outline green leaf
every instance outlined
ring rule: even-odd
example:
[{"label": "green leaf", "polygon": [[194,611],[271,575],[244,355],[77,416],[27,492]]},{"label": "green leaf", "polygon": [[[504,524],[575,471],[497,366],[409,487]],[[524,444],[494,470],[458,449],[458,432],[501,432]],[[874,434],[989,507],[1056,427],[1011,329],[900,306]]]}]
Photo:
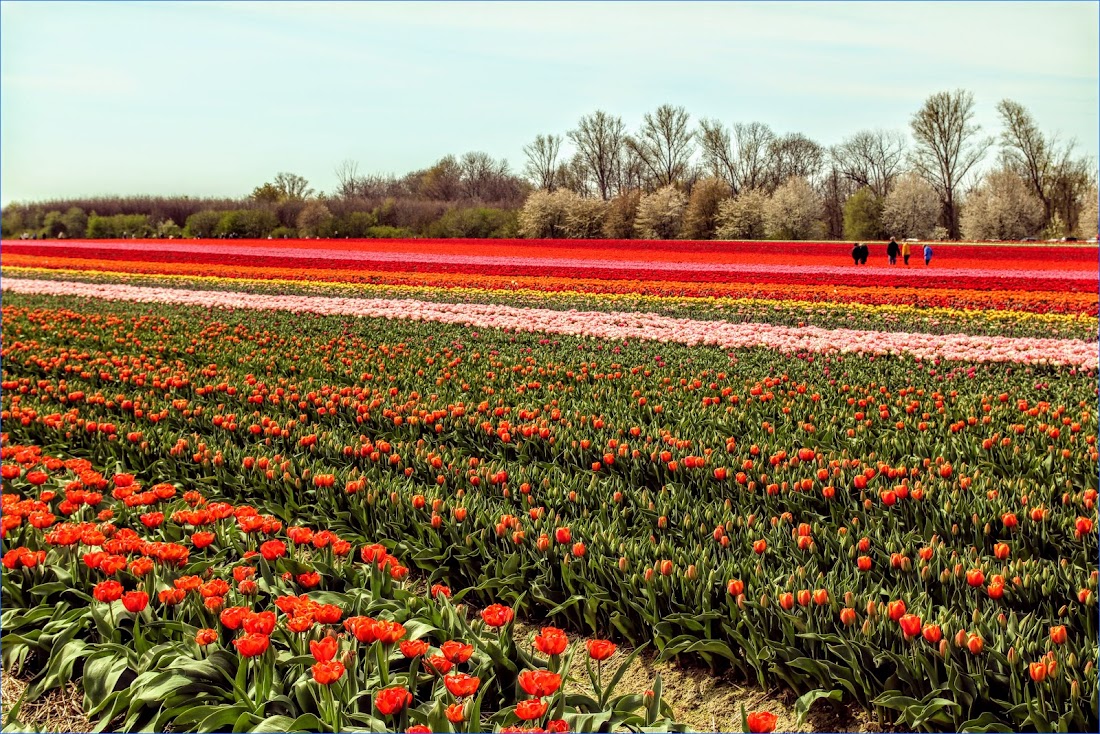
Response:
[{"label": "green leaf", "polygon": [[801,726],[805,717],[813,706],[818,700],[825,699],[838,703],[842,702],[843,692],[839,690],[828,691],[823,689],[816,689],[799,697],[796,701],[794,707],[796,715],[796,725]]}]

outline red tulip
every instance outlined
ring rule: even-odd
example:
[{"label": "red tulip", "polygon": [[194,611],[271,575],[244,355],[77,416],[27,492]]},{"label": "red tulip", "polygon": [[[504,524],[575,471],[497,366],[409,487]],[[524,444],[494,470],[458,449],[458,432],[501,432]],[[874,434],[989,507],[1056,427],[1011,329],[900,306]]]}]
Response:
[{"label": "red tulip", "polygon": [[548,709],[548,704],[536,698],[532,698],[521,702],[516,705],[515,712],[518,718],[522,720],[527,721],[541,718],[545,714]]},{"label": "red tulip", "polygon": [[447,718],[451,723],[458,724],[465,722],[465,705],[461,703],[448,705],[445,712]]},{"label": "red tulip", "polygon": [[966,575],[967,583],[972,587],[981,586],[985,581],[984,573],[979,569],[972,569],[967,571]]},{"label": "red tulip", "polygon": [[559,674],[543,670],[528,670],[519,674],[518,679],[519,685],[528,695],[541,697],[553,695],[560,687],[562,678]]},{"label": "red tulip", "polygon": [[776,726],[777,718],[775,714],[768,712],[753,712],[746,716],[749,731],[755,734],[767,734],[774,731]]},{"label": "red tulip", "polygon": [[377,693],[375,699],[375,704],[380,713],[385,716],[391,715],[405,708],[408,704],[412,702],[412,696],[410,692],[404,688],[400,687],[392,687],[381,690]]},{"label": "red tulip", "polygon": [[571,530],[567,527],[557,528],[555,532],[555,540],[557,543],[562,545],[570,543],[571,539]]},{"label": "red tulip", "polygon": [[558,655],[562,653],[568,645],[568,638],[562,630],[552,627],[544,627],[534,639],[534,645],[543,655]]},{"label": "red tulip", "polygon": [[1065,643],[1067,639],[1067,631],[1065,625],[1058,625],[1056,626],[1052,626],[1050,630],[1050,636],[1051,640],[1054,644],[1061,645]]},{"label": "red tulip", "polygon": [[239,629],[244,619],[252,611],[247,607],[237,606],[227,608],[222,611],[220,615],[220,621],[223,626],[230,630],[235,630]]},{"label": "red tulip", "polygon": [[514,614],[511,608],[498,604],[493,604],[482,611],[481,616],[485,623],[490,627],[497,628],[504,626],[513,619]]},{"label": "red tulip", "polygon": [[241,655],[246,658],[256,657],[263,654],[268,648],[270,641],[267,635],[255,633],[251,633],[238,638],[232,642]]},{"label": "red tulip", "polygon": [[445,659],[454,664],[458,664],[465,663],[472,655],[474,651],[474,646],[457,641],[445,641],[440,647],[441,652]]},{"label": "red tulip", "polygon": [[442,655],[433,655],[435,656],[426,657],[423,662],[424,670],[430,673],[437,673],[440,675],[446,675],[452,668],[454,664]]},{"label": "red tulip", "polygon": [[733,579],[728,582],[727,587],[727,592],[732,596],[736,597],[741,595],[744,591],[744,584],[741,580]]},{"label": "red tulip", "polygon": [[333,660],[338,649],[338,643],[335,637],[329,636],[319,641],[311,640],[309,644],[311,654],[318,662],[327,662]]},{"label": "red tulip", "polygon": [[430,647],[428,643],[422,640],[404,640],[400,642],[400,649],[404,658],[412,658],[422,656],[427,653]]},{"label": "red tulip", "polygon": [[264,559],[271,562],[278,558],[286,555],[287,551],[285,543],[277,540],[269,540],[260,545],[260,552]]},{"label": "red tulip", "polygon": [[930,625],[932,624],[924,626],[922,634],[925,640],[931,644],[938,644],[942,638],[942,633],[941,628],[937,625]]},{"label": "red tulip", "polygon": [[123,605],[128,612],[136,614],[141,612],[147,607],[149,599],[148,594],[143,591],[132,591],[126,593],[121,597]]},{"label": "red tulip", "polygon": [[394,644],[406,634],[406,628],[399,623],[393,621],[383,620],[378,620],[374,626],[376,635],[378,640],[385,644]]},{"label": "red tulip", "polygon": [[898,621],[903,633],[908,640],[920,634],[922,629],[921,624],[921,618],[913,614],[904,614]]},{"label": "red tulip", "polygon": [[1032,680],[1037,683],[1043,682],[1047,676],[1048,672],[1046,664],[1042,662],[1029,663],[1029,674]]},{"label": "red tulip", "polygon": [[107,603],[118,600],[123,595],[123,587],[119,582],[112,580],[109,580],[97,583],[93,590],[93,596],[98,601]]},{"label": "red tulip", "polygon": [[311,666],[312,673],[314,681],[322,685],[328,685],[340,679],[343,675],[345,671],[345,665],[339,661],[331,660],[322,660]]},{"label": "red tulip", "polygon": [[197,549],[204,549],[213,543],[216,538],[214,532],[202,531],[193,533],[191,537],[191,544]]},{"label": "red tulip", "polygon": [[216,630],[207,628],[203,629],[199,629],[195,638],[196,643],[201,647],[203,647],[217,641],[218,637]]},{"label": "red tulip", "polygon": [[473,695],[477,691],[480,684],[480,678],[463,673],[454,673],[443,678],[446,687],[451,694],[459,698]]},{"label": "red tulip", "polygon": [[589,640],[586,647],[589,655],[593,660],[602,661],[608,659],[617,651],[617,645],[607,640]]},{"label": "red tulip", "polygon": [[899,600],[895,601],[892,601],[887,604],[887,612],[890,619],[895,622],[901,619],[906,613],[906,606],[904,600]]}]

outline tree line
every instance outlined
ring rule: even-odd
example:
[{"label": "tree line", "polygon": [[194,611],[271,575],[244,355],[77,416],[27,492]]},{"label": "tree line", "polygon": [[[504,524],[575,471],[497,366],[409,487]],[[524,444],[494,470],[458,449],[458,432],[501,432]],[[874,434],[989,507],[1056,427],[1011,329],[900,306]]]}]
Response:
[{"label": "tree line", "polygon": [[[665,104],[645,116],[638,129],[630,133],[620,118],[599,110],[583,117],[566,135],[540,134],[526,148],[526,175],[536,187],[520,215],[521,232],[528,237],[644,237],[706,239],[881,239],[889,236],[938,239],[997,239],[1095,237],[1098,227],[1095,161],[1077,154],[1075,144],[1043,131],[1027,108],[1007,98],[996,105],[1001,127],[997,137],[986,135],[975,121],[974,94],[958,90],[931,95],[911,117],[909,137],[897,130],[861,130],[828,148],[799,132],[780,134],[763,122],[724,122],[705,118],[694,124],[685,108]],[[982,164],[992,156],[994,164],[982,172]]]},{"label": "tree line", "polygon": [[959,90],[932,94],[910,118],[909,130],[860,130],[829,148],[799,132],[779,133],[763,122],[694,121],[684,108],[666,104],[645,115],[637,130],[628,130],[621,118],[601,110],[583,116],[566,134],[539,134],[524,148],[525,164],[520,174],[483,151],[445,157],[430,167],[401,176],[365,173],[350,159],[335,167],[336,188],[330,193],[317,193],[302,176],[282,172],[241,199],[194,199],[186,197],[109,197],[12,204],[2,212],[3,236],[86,237],[503,237],[750,239],[881,239],[889,236],[925,239],[998,239],[1095,237],[1098,229],[1096,162],[1077,153],[1075,143],[1041,129],[1028,109],[1007,98],[996,105],[1001,129],[995,137],[975,123],[975,99],[969,91]]}]

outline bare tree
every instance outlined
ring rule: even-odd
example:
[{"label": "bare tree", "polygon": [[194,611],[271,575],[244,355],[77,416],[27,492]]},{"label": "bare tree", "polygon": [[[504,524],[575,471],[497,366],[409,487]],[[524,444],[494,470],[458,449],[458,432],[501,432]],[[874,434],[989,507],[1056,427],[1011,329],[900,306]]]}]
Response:
[{"label": "bare tree", "polygon": [[462,189],[466,197],[470,199],[485,201],[493,199],[500,180],[508,176],[508,166],[505,160],[497,161],[485,152],[476,151],[464,154],[459,162]]},{"label": "bare tree", "polygon": [[463,168],[454,155],[448,155],[426,170],[418,173],[417,193],[425,198],[441,201],[453,201],[459,199],[462,193]]},{"label": "bare tree", "polygon": [[280,193],[283,199],[290,200],[303,200],[311,196],[315,191],[309,187],[309,181],[301,176],[292,173],[280,172],[275,177],[273,181],[273,185]]},{"label": "bare tree", "polygon": [[730,132],[720,121],[702,118],[696,136],[699,143],[704,164],[714,176],[722,179],[736,196],[739,191],[739,181],[737,159],[734,151]]},{"label": "bare tree", "polygon": [[559,163],[556,174],[557,189],[564,189],[585,197],[592,195],[592,183],[586,161],[581,154],[576,153],[569,160]]},{"label": "bare tree", "polygon": [[336,193],[342,198],[348,199],[357,196],[357,191],[361,180],[359,172],[359,166],[358,162],[351,159],[345,159],[335,167],[334,172],[337,179],[337,189]]},{"label": "bare tree", "polygon": [[1071,140],[1063,144],[1059,143],[1056,135],[1046,136],[1040,129],[1029,111],[1017,102],[1005,98],[996,106],[1004,126],[1001,135],[1001,146],[1006,165],[1024,179],[1043,205],[1045,226],[1049,224],[1057,217],[1071,228],[1079,214],[1078,203],[1091,182],[1092,164],[1086,159],[1078,159],[1074,157],[1075,141]]},{"label": "bare tree", "polygon": [[959,225],[957,192],[967,177],[980,162],[993,143],[993,139],[980,136],[980,125],[974,123],[974,98],[972,93],[961,89],[954,92],[934,93],[912,117],[911,126],[916,143],[912,156],[913,166],[940,194],[943,210],[943,223],[950,239],[959,239]]},{"label": "bare tree", "polygon": [[558,169],[558,157],[562,140],[561,136],[551,134],[547,135],[538,134],[532,143],[524,146],[523,150],[527,157],[527,161],[524,172],[535,184],[537,188],[550,192],[556,188]]},{"label": "bare tree", "polygon": [[802,178],[812,183],[821,172],[825,162],[825,149],[819,143],[800,133],[790,133],[772,140],[768,148],[770,156],[770,178],[769,187],[773,190],[792,178]]},{"label": "bare tree", "polygon": [[689,115],[683,106],[660,105],[654,113],[647,113],[637,135],[626,138],[626,145],[639,158],[655,188],[660,188],[678,183],[687,171],[689,161],[694,150],[693,135],[688,126]]},{"label": "bare tree", "polygon": [[614,192],[613,186],[615,176],[623,149],[625,130],[621,118],[612,116],[600,110],[581,118],[577,128],[568,132],[568,136],[577,149],[577,156],[586,174],[592,181],[596,191],[602,199],[608,200]]},{"label": "bare tree", "polygon": [[829,239],[842,239],[844,235],[844,207],[849,197],[855,193],[859,186],[841,172],[834,158],[827,167],[818,184],[818,188],[823,200],[823,220],[825,228],[825,236]]},{"label": "bare tree", "polygon": [[894,181],[901,171],[905,155],[905,136],[896,131],[876,130],[867,130],[859,132],[845,140],[832,151],[833,157],[841,174],[860,187],[866,186],[878,197],[883,198],[889,193]]},{"label": "bare tree", "polygon": [[751,190],[759,188],[768,188],[772,165],[770,152],[776,136],[769,126],[760,122],[734,123],[733,128],[733,136],[737,153],[739,190]]}]

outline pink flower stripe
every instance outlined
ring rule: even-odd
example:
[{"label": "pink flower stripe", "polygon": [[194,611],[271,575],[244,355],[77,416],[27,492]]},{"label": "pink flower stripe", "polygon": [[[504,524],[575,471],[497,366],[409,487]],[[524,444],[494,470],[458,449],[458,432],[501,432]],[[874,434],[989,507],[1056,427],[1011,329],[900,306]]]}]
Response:
[{"label": "pink flower stripe", "polygon": [[1014,362],[1028,364],[1063,364],[1092,370],[1098,367],[1097,343],[1082,340],[1019,338],[987,336],[918,334],[809,327],[798,328],[749,323],[735,324],[718,321],[702,321],[636,312],[584,312],[474,304],[449,304],[413,300],[338,298],[310,296],[278,296],[218,291],[200,291],[107,284],[6,278],[1,284],[4,291],[55,296],[71,295],[102,299],[215,307],[271,310],[435,322],[614,339],[641,339],[697,345],[712,345],[728,349],[762,347],[785,353],[809,352],[822,353],[838,352],[874,355],[907,354],[924,359],[946,359],[979,362]]},{"label": "pink flower stripe", "polygon": [[820,265],[760,265],[716,262],[698,263],[656,262],[648,260],[623,260],[541,257],[536,258],[496,256],[428,254],[375,251],[366,252],[323,248],[240,246],[223,242],[198,244],[160,242],[153,246],[137,247],[127,242],[44,241],[31,244],[10,243],[5,246],[10,251],[31,254],[46,254],[52,250],[66,251],[128,252],[136,255],[150,250],[165,253],[277,258],[291,260],[338,260],[362,262],[445,265],[487,268],[571,268],[579,271],[598,270],[646,270],[658,272],[675,272],[698,269],[714,272],[744,275],[812,275],[816,277],[861,275],[871,279],[878,277],[894,280],[937,280],[967,278],[1043,279],[1061,281],[1079,281],[1083,284],[1098,283],[1097,270],[1038,271],[983,268],[903,268],[884,266],[864,266],[855,271],[852,266]]}]

